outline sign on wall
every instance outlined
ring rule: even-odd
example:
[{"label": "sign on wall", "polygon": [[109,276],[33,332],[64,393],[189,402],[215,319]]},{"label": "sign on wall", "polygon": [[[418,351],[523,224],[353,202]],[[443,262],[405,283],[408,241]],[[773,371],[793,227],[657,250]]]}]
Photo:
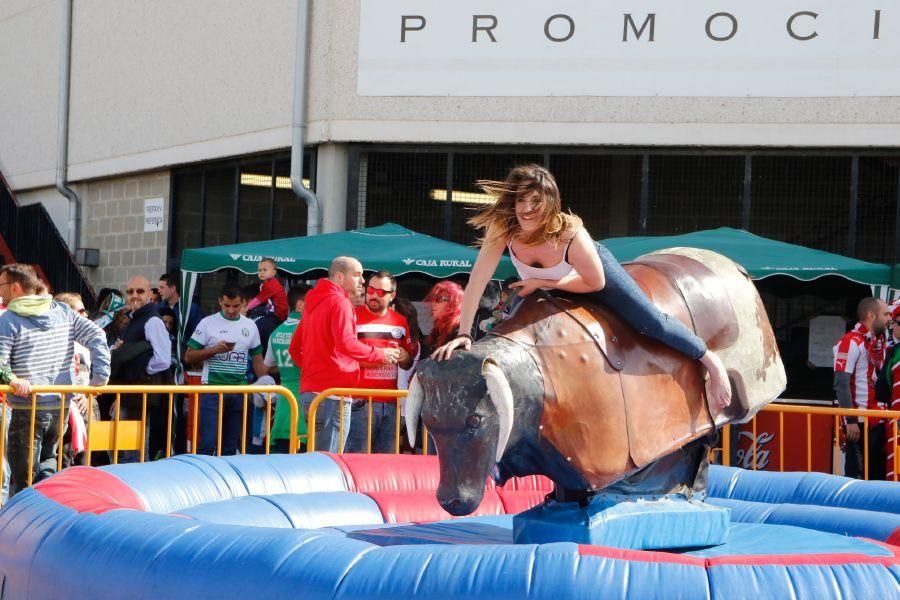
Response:
[{"label": "sign on wall", "polygon": [[366,96],[696,96],[745,97],[900,96],[900,5],[882,0],[759,0],[739,3],[714,0],[498,0],[361,0],[358,67],[358,94]]},{"label": "sign on wall", "polygon": [[164,198],[152,198],[144,200],[144,232],[148,232],[163,231],[164,217]]}]

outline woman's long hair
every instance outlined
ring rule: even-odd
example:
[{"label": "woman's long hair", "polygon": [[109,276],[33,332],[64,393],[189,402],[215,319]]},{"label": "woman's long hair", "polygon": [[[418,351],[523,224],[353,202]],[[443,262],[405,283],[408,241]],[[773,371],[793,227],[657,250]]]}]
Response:
[{"label": "woman's long hair", "polygon": [[432,330],[426,338],[426,344],[429,349],[433,350],[453,339],[459,332],[460,317],[463,294],[463,288],[458,284],[451,281],[442,281],[435,285],[427,295],[424,301],[433,303],[446,298],[446,309],[441,317],[435,321]]},{"label": "woman's long hair", "polygon": [[[483,231],[485,235],[479,240],[481,244],[516,238],[526,245],[535,245],[546,242],[555,244],[568,233],[573,233],[582,226],[582,220],[573,214],[562,211],[560,193],[554,177],[549,171],[540,165],[528,164],[512,168],[505,181],[485,180],[478,180],[475,185],[495,198],[495,202],[485,208],[469,219],[469,224]],[[517,198],[528,195],[534,191],[538,192],[542,201],[541,210],[542,226],[532,233],[524,234],[520,230],[515,211]]]}]

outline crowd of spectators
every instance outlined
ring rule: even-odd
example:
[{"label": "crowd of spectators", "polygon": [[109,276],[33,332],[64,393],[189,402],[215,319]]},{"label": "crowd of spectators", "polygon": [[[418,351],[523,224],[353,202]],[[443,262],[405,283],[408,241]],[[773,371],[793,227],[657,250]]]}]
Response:
[{"label": "crowd of spectators", "polygon": [[[63,465],[85,464],[86,422],[115,420],[145,420],[144,457],[137,450],[93,451],[89,463],[132,462],[187,452],[234,454],[238,451],[288,453],[291,417],[289,403],[274,394],[225,394],[220,407],[219,394],[104,394],[77,393],[66,398],[65,418],[60,422],[59,395],[38,394],[34,436],[30,439],[31,409],[30,386],[48,384],[105,385],[241,384],[282,385],[290,389],[301,407],[296,431],[305,450],[309,407],[317,393],[331,387],[406,390],[419,360],[458,332],[462,286],[450,280],[436,283],[423,300],[431,331],[423,335],[416,304],[406,297],[393,274],[379,270],[365,279],[362,264],[354,257],[336,257],[327,276],[311,287],[302,283],[287,287],[277,276],[277,264],[269,258],[259,262],[259,284],[242,288],[233,283],[223,286],[217,297],[218,311],[205,317],[199,304],[182,299],[177,273],[162,274],[156,283],[137,273],[120,289],[101,289],[96,312],[89,314],[80,295],[66,292],[52,297],[32,266],[7,264],[0,271],[0,317],[0,381],[13,389],[0,406],[4,422],[3,501],[11,494],[54,473],[61,453]],[[370,412],[365,398],[324,401],[317,412],[317,448],[360,452],[371,451],[394,452],[397,403],[376,400]],[[484,317],[492,320],[500,303],[497,297],[485,297]],[[481,336],[491,325],[483,325],[472,334]],[[401,445],[409,451],[403,426]],[[192,440],[195,418],[199,439]],[[28,448],[33,451],[29,478]]]}]

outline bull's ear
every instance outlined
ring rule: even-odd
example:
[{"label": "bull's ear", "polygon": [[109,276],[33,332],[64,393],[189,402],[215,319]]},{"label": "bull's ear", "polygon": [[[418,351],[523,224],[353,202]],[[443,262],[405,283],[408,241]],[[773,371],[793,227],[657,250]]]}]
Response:
[{"label": "bull's ear", "polygon": [[500,460],[505,450],[512,428],[514,407],[512,390],[503,371],[494,359],[488,358],[483,361],[482,372],[488,389],[490,401],[495,408],[498,418],[499,430],[497,444],[496,461]]}]

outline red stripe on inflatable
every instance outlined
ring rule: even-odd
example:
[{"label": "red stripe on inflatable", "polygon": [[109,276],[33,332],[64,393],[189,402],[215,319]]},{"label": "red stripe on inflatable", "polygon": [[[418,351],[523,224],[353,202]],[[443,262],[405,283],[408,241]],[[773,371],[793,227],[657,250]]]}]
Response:
[{"label": "red stripe on inflatable", "polygon": [[654,551],[629,550],[611,547],[592,545],[579,545],[578,550],[580,555],[597,556],[604,558],[643,562],[684,564],[701,567],[706,567],[706,559],[686,555]]},{"label": "red stripe on inflatable", "polygon": [[726,556],[707,558],[702,558],[673,553],[654,551],[628,550],[610,547],[591,545],[578,545],[579,554],[630,561],[683,564],[709,568],[719,566],[739,565],[748,566],[795,566],[861,564],[878,564],[886,566],[900,564],[900,557],[896,549],[892,549],[894,556],[890,557],[848,553],[819,554]]},{"label": "red stripe on inflatable", "polygon": [[80,512],[99,514],[112,510],[119,509],[147,510],[134,490],[121,480],[104,470],[82,466],[70,467],[35,485],[34,489],[49,499]]}]

